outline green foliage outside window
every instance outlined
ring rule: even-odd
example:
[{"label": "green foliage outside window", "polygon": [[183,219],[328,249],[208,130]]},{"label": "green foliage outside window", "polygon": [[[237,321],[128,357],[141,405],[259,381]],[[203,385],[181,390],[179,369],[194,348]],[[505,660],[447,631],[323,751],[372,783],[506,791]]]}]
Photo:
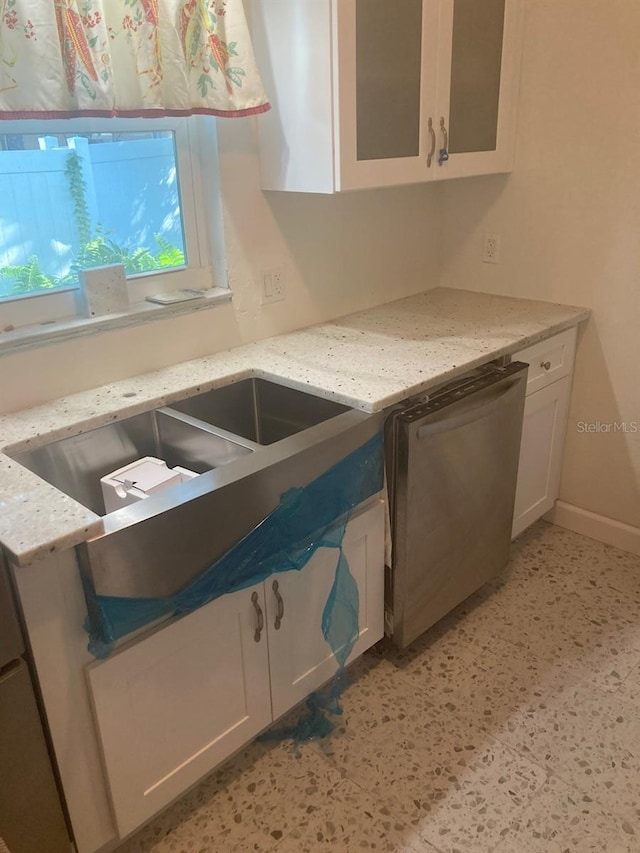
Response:
[{"label": "green foliage outside window", "polygon": [[6,266],[0,269],[0,280],[9,280],[12,284],[10,293],[17,295],[64,287],[76,287],[79,271],[89,268],[114,264],[122,264],[127,275],[178,267],[185,264],[185,254],[160,234],[153,235],[158,251],[154,254],[145,248],[134,248],[116,243],[98,226],[95,233],[91,234],[91,224],[86,195],[86,184],[83,178],[81,159],[75,151],[68,155],[65,169],[70,195],[72,199],[75,224],[80,246],[71,263],[69,272],[63,276],[52,276],[41,270],[37,256],[31,255],[26,264]]}]

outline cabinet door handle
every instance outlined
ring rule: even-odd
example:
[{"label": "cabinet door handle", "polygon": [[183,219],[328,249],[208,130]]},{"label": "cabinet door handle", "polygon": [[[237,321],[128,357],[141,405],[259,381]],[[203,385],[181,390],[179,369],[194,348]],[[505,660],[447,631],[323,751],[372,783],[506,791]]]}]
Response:
[{"label": "cabinet door handle", "polygon": [[431,116],[428,120],[428,131],[430,136],[431,142],[431,147],[429,153],[427,157],[427,167],[431,167],[433,158],[436,148],[436,135],[435,131],[433,127],[433,122]]},{"label": "cabinet door handle", "polygon": [[438,160],[439,165],[441,165],[449,159],[448,144],[448,133],[446,128],[444,116],[440,118],[440,129],[442,134],[443,142],[443,146],[440,150]]},{"label": "cabinet door handle", "polygon": [[274,629],[279,630],[284,616],[284,602],[281,594],[279,591],[279,584],[277,580],[273,580],[272,588],[277,604],[277,612],[274,624]]},{"label": "cabinet door handle", "polygon": [[258,593],[254,591],[251,597],[251,600],[255,609],[257,617],[257,626],[255,630],[254,637],[255,642],[260,642],[262,633],[264,626],[264,617],[263,612],[259,604],[259,598]]},{"label": "cabinet door handle", "polygon": [[545,361],[541,362],[540,367],[544,369],[545,371],[549,371],[551,367],[551,362],[549,361]]}]

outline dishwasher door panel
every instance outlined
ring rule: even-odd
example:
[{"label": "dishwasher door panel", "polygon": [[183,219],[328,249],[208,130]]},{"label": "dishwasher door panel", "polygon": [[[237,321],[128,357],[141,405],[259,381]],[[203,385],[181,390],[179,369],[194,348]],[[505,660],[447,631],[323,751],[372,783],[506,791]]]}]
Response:
[{"label": "dishwasher door panel", "polygon": [[406,646],[482,585],[498,574],[508,562],[521,432],[526,371],[502,379],[478,392],[465,395],[419,419],[399,418],[397,425],[397,465],[394,509],[393,640],[400,647]]}]

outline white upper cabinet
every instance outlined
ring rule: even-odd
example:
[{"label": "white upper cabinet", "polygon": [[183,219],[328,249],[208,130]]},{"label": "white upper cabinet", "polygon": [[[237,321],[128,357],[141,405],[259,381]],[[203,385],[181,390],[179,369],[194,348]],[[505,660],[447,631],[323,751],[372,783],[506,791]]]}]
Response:
[{"label": "white upper cabinet", "polygon": [[327,193],[507,171],[511,168],[521,46],[522,0],[344,0],[253,0],[254,43],[273,109],[258,120],[263,189]]},{"label": "white upper cabinet", "polygon": [[435,137],[429,127],[430,119],[432,126],[437,86],[437,68],[440,4],[437,0],[406,0],[392,4],[385,0],[339,0],[333,3],[335,51],[334,73],[337,86],[334,103],[335,141],[334,190],[343,190],[421,182],[429,179],[435,165],[435,157],[428,166],[428,155]]},{"label": "white upper cabinet", "polygon": [[439,179],[508,172],[512,167],[515,133],[522,38],[523,8],[521,0],[444,0],[441,4],[438,64],[438,89],[434,122],[436,126],[436,166],[433,172],[433,179]]}]

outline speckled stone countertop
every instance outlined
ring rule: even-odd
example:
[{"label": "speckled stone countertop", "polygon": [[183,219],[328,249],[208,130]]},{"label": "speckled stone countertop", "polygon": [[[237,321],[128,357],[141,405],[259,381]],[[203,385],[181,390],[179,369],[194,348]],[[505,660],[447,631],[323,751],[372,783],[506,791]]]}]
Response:
[{"label": "speckled stone countertop", "polygon": [[214,387],[253,376],[270,378],[368,412],[377,412],[398,401],[453,378],[493,358],[513,352],[589,318],[588,309],[442,288],[318,325],[69,396],[38,407],[0,417],[0,537],[0,543],[22,566],[47,553],[68,548],[102,532],[102,519],[12,460],[11,454],[124,418]]}]

